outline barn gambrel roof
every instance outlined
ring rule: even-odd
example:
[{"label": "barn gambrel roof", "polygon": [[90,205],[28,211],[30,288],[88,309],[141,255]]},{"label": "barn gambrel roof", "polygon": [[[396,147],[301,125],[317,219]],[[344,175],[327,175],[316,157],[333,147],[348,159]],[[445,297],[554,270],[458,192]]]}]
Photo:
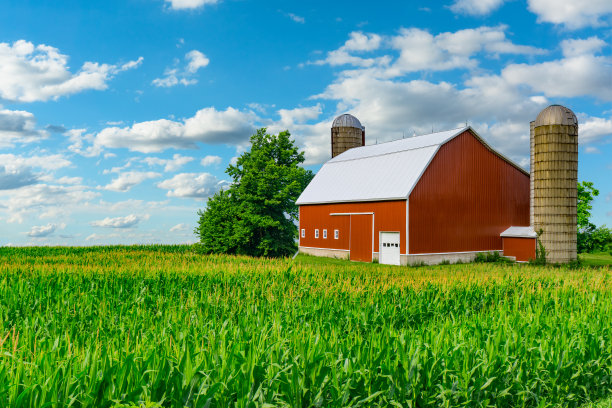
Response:
[{"label": "barn gambrel roof", "polygon": [[373,145],[364,146],[350,149],[325,163],[297,200],[297,205],[345,202],[399,200],[406,200],[441,146],[469,129],[488,149],[526,174],[526,171],[490,147],[470,126],[467,127]]}]

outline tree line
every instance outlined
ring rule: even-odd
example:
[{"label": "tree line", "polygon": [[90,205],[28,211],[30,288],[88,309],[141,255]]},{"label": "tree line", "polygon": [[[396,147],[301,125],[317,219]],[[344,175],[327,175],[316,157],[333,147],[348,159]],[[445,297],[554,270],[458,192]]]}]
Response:
[{"label": "tree line", "polygon": [[608,228],[604,225],[598,227],[590,221],[592,205],[591,204],[594,198],[599,195],[599,190],[597,190],[592,182],[584,181],[578,184],[577,205],[577,245],[578,253],[587,253],[608,251],[612,252],[612,229]]}]

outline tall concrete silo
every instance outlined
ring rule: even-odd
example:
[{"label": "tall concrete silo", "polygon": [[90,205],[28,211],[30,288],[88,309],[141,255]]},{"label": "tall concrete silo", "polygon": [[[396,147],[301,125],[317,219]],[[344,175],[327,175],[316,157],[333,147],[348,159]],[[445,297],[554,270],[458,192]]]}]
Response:
[{"label": "tall concrete silo", "polygon": [[343,114],[334,119],[331,130],[331,150],[332,158],[351,148],[365,145],[365,127],[363,127],[358,119],[349,114]]},{"label": "tall concrete silo", "polygon": [[532,224],[536,232],[543,231],[540,239],[546,250],[546,261],[553,263],[565,263],[577,259],[577,183],[578,149],[578,122],[574,113],[568,108],[558,105],[551,105],[540,112],[535,121],[531,123],[531,179],[532,193],[531,206]]}]

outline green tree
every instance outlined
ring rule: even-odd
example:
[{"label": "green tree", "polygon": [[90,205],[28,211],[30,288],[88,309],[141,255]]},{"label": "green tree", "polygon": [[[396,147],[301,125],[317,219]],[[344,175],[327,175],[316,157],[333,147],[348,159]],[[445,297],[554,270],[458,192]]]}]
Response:
[{"label": "green tree", "polygon": [[578,192],[577,195],[577,220],[578,228],[584,228],[591,224],[590,221],[591,214],[590,211],[592,207],[591,203],[595,197],[599,195],[599,190],[595,189],[593,182],[583,181],[577,185]]},{"label": "green tree", "polygon": [[206,210],[197,212],[200,217],[198,225],[195,232],[200,238],[201,243],[204,244],[201,248],[207,253],[228,253],[235,254],[238,250],[238,244],[234,229],[235,223],[237,219],[237,207],[233,202],[231,194],[228,190],[221,190],[208,200]]},{"label": "green tree", "polygon": [[591,236],[592,246],[592,251],[612,251],[612,229],[608,228],[604,225],[599,227],[594,230]]},{"label": "green tree", "polygon": [[592,182],[584,181],[577,184],[577,248],[578,252],[580,253],[593,251],[593,241],[592,237],[596,227],[590,220],[591,215],[590,211],[592,207],[591,203],[595,197],[599,195],[599,191],[595,189]]},{"label": "green tree", "polygon": [[199,211],[200,218],[196,232],[200,239],[202,251],[206,253],[226,253],[273,257],[286,256],[295,252],[296,246],[298,210],[295,202],[314,175],[300,166],[304,161],[304,153],[299,151],[287,130],[276,135],[269,135],[263,127],[251,137],[251,149],[240,156],[235,165],[230,165],[225,172],[232,178],[232,183],[227,190],[218,193],[209,199],[207,207],[204,211]]}]

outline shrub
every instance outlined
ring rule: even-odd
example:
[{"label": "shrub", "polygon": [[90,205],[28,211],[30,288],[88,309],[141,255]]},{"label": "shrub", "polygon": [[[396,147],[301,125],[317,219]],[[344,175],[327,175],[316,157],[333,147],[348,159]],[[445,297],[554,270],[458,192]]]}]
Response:
[{"label": "shrub", "polygon": [[496,251],[492,251],[494,252],[481,252],[477,254],[473,262],[482,263],[503,262],[507,261]]}]

